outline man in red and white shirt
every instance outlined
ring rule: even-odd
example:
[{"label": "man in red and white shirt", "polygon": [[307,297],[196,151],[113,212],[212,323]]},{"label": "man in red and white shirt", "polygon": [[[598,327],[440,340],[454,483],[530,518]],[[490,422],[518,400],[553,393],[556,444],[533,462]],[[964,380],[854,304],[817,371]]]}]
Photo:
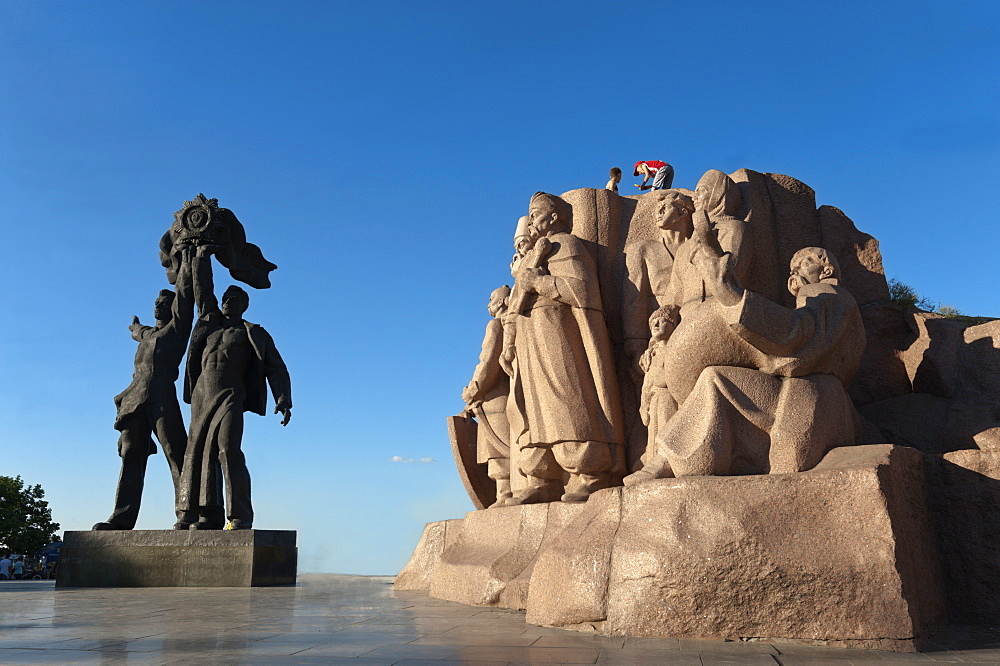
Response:
[{"label": "man in red and white shirt", "polygon": [[[658,189],[667,189],[671,188],[674,174],[674,170],[671,165],[662,161],[655,160],[637,161],[634,167],[634,176],[644,175],[644,179],[641,185],[635,185],[641,190]],[[652,185],[646,185],[651,178],[653,181]]]}]

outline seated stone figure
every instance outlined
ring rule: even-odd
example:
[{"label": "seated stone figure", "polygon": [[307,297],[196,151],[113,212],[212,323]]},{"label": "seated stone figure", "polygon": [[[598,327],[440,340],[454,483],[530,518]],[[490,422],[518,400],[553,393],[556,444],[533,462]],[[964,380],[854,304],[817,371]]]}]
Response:
[{"label": "seated stone figure", "polygon": [[717,303],[716,313],[736,336],[754,351],[742,365],[712,364],[708,350],[718,341],[672,336],[665,352],[675,357],[686,351],[675,344],[680,340],[703,348],[687,357],[703,364],[694,386],[661,431],[643,468],[625,479],[626,486],[656,478],[702,475],[764,474],[803,471],[816,465],[828,449],[856,443],[858,424],[856,412],[845,389],[858,367],[865,344],[864,326],[855,300],[839,283],[840,270],[835,257],[823,248],[809,247],[796,252],[790,263],[789,291],[796,297],[796,309],[788,309],[742,287],[734,277],[726,257],[709,243],[701,243],[694,259]]}]

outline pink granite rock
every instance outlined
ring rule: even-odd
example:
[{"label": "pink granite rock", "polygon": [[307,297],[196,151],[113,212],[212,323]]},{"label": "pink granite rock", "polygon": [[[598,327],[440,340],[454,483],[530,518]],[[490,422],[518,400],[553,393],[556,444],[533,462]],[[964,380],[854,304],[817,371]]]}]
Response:
[{"label": "pink granite rock", "polygon": [[837,448],[814,471],[796,474],[727,478],[707,477],[656,481],[624,490],[621,522],[614,541],[604,634],[615,635],[711,637],[779,637],[795,639],[829,640],[920,639],[945,619],[936,559],[928,545],[934,543],[923,497],[921,455],[915,450],[887,446]]}]

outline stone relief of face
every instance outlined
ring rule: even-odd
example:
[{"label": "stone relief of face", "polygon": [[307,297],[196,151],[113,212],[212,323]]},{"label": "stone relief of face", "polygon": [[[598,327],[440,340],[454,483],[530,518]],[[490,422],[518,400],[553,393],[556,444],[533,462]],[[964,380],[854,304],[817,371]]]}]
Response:
[{"label": "stone relief of face", "polygon": [[669,336],[671,328],[670,320],[664,317],[657,317],[650,322],[651,336],[652,340],[657,341],[661,341],[666,340]]},{"label": "stone relief of face", "polygon": [[828,266],[813,255],[804,254],[792,268],[790,276],[788,280],[788,289],[795,297],[804,285],[818,283],[831,272]]},{"label": "stone relief of face", "polygon": [[505,304],[505,296],[499,292],[492,294],[488,303],[488,311],[491,316],[496,317]]},{"label": "stone relief of face", "polygon": [[694,201],[699,208],[703,208],[706,206],[711,190],[707,183],[699,182],[695,190]]},{"label": "stone relief of face", "polygon": [[249,305],[241,295],[237,294],[231,294],[229,295],[224,295],[221,307],[221,311],[224,316],[232,318],[239,317],[246,311]]},{"label": "stone relief of face", "polygon": [[677,229],[681,228],[686,219],[690,219],[691,215],[690,211],[683,205],[683,201],[678,197],[667,197],[661,202],[657,212],[657,216],[659,228],[664,230]]},{"label": "stone relief of face", "polygon": [[557,215],[555,211],[549,206],[544,204],[535,204],[529,210],[529,228],[535,237],[545,237],[554,227]]},{"label": "stone relief of face", "polygon": [[172,304],[172,299],[165,296],[159,296],[154,303],[154,318],[159,321],[169,321],[172,316],[171,306]]},{"label": "stone relief of face", "polygon": [[526,255],[532,244],[532,239],[530,235],[523,235],[515,237],[514,241],[514,247],[517,253],[517,255],[522,257]]}]

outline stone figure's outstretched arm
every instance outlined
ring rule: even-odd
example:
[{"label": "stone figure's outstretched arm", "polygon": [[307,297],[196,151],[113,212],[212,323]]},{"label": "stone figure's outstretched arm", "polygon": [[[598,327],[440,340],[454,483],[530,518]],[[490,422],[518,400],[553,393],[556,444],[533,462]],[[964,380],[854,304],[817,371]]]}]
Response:
[{"label": "stone figure's outstretched arm", "polygon": [[149,332],[154,330],[154,327],[143,325],[140,322],[138,316],[133,316],[132,321],[129,327],[130,332],[133,339],[138,342],[142,341]]},{"label": "stone figure's outstretched arm", "polygon": [[[789,309],[751,291],[746,291],[739,303],[726,309],[724,315],[736,333],[765,354],[776,357],[796,356],[807,343],[820,341],[813,339],[818,335],[822,336],[823,332],[820,319],[832,319],[829,312],[823,312],[824,300],[830,296],[816,298],[810,306]],[[840,322],[828,321],[828,328],[835,328]]]},{"label": "stone figure's outstretched arm", "polygon": [[193,272],[193,287],[194,299],[197,304],[199,318],[209,314],[220,312],[218,301],[214,293],[214,285],[211,261],[211,255],[214,249],[212,246],[204,245],[197,248]]}]

